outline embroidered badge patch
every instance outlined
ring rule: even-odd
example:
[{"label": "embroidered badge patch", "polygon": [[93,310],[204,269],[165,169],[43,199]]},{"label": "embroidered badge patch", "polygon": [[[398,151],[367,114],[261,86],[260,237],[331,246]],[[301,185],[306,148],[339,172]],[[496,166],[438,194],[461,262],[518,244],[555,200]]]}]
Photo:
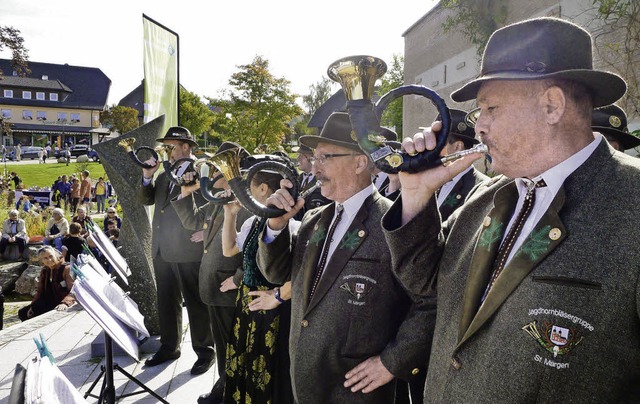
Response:
[{"label": "embroidered badge patch", "polygon": [[309,242],[314,244],[317,245],[322,241],[324,241],[326,237],[326,231],[324,227],[325,226],[319,226],[314,232],[312,236],[309,241]]},{"label": "embroidered badge patch", "polygon": [[[543,365],[558,369],[556,370],[568,369],[570,366],[571,353],[579,346],[585,343],[585,340],[595,328],[589,322],[579,317],[559,309],[545,308],[533,308],[528,311],[528,316],[537,318],[521,328],[525,332],[543,348],[540,354],[535,354],[533,360]],[[542,354],[545,350],[547,355]]]},{"label": "embroidered badge patch", "polygon": [[371,292],[377,283],[375,279],[362,275],[348,275],[343,277],[344,283],[340,285],[341,289],[349,293],[350,297],[347,302],[347,303],[359,306],[362,306],[366,304],[366,298]]},{"label": "embroidered badge patch", "polygon": [[560,355],[565,355],[581,343],[584,337],[579,335],[580,333],[577,328],[567,328],[545,321],[543,325],[538,330],[537,321],[534,321],[521,328],[538,341],[541,346],[548,351],[553,354],[554,358]]}]

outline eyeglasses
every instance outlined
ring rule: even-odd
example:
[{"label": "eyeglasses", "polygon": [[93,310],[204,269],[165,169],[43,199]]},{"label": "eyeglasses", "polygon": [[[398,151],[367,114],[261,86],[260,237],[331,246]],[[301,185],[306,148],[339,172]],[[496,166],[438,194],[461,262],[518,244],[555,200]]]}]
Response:
[{"label": "eyeglasses", "polygon": [[315,156],[309,157],[309,161],[313,164],[319,163],[317,164],[322,165],[326,164],[327,160],[331,158],[347,156],[356,156],[357,154],[350,153],[348,154],[323,154]]},{"label": "eyeglasses", "polygon": [[465,122],[469,127],[474,128],[480,116],[481,110],[480,106],[470,111],[465,117]]}]

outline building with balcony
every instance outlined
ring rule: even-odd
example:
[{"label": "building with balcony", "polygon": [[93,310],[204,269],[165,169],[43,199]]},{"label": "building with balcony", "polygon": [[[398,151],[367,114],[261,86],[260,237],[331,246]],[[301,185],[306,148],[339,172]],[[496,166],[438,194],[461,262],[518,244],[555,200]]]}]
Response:
[{"label": "building with balcony", "polygon": [[92,144],[101,132],[100,121],[100,112],[106,108],[111,81],[100,69],[96,68],[34,62],[27,63],[31,73],[25,77],[18,76],[12,67],[10,60],[0,59],[0,68],[4,74],[0,78],[0,110],[3,120],[9,124],[10,131],[1,134],[1,143],[9,147],[16,144],[42,146],[49,144],[60,147],[66,144]]}]

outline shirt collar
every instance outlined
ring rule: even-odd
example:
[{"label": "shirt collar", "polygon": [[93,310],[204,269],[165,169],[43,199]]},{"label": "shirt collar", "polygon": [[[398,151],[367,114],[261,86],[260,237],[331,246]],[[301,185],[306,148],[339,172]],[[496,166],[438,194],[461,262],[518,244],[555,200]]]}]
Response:
[{"label": "shirt collar", "polygon": [[558,192],[565,180],[570,175],[589,158],[603,139],[602,134],[597,134],[592,142],[570,157],[536,177],[532,179],[520,178],[515,179],[520,193],[527,191],[527,184],[532,181],[536,182],[543,178],[549,191],[554,195]]},{"label": "shirt collar", "polygon": [[[366,199],[373,193],[375,185],[371,184],[366,187],[342,203],[344,210],[343,216],[346,214],[349,219],[353,218],[357,213],[360,209]],[[335,210],[335,214],[337,215],[337,210]],[[336,205],[337,208],[337,202]]]}]

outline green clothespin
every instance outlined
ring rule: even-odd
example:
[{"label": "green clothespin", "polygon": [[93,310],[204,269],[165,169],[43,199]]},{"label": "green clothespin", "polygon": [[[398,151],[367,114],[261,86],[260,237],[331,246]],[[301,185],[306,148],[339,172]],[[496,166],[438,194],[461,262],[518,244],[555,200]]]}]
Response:
[{"label": "green clothespin", "polygon": [[85,280],[86,277],[76,264],[75,263],[71,265],[71,271],[75,274],[77,278],[81,280]]},{"label": "green clothespin", "polygon": [[48,348],[46,344],[46,342],[42,334],[42,333],[39,334],[40,340],[34,337],[33,339],[36,345],[41,358],[47,356],[51,364],[55,364],[55,360],[52,354]]}]

